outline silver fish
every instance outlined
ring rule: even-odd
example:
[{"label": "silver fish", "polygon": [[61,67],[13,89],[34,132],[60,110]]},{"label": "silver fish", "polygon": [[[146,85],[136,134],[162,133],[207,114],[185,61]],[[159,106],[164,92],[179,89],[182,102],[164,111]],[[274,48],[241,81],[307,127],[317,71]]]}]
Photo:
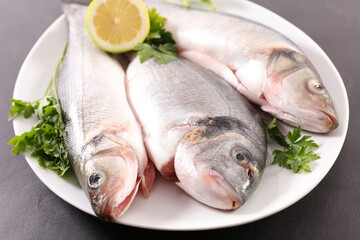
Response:
[{"label": "silver fish", "polygon": [[259,115],[248,101],[230,85],[214,73],[196,64],[181,58],[166,64],[161,64],[155,59],[150,59],[141,64],[137,56],[130,64],[126,72],[126,83],[129,102],[143,128],[145,144],[150,158],[163,176],[178,179],[177,185],[197,200],[211,207],[228,210],[237,208],[245,202],[256,188],[260,180],[265,166],[267,145],[264,129]]},{"label": "silver fish", "polygon": [[79,182],[90,201],[93,209],[97,216],[106,221],[114,220],[121,216],[129,207],[141,183],[146,195],[153,181],[154,175],[154,168],[149,165],[143,143],[141,128],[134,116],[127,101],[124,83],[125,75],[121,65],[113,58],[95,46],[88,34],[84,22],[87,7],[76,4],[63,4],[63,9],[67,19],[69,32],[67,48],[57,82],[57,93],[59,98],[68,135],[64,142],[69,150],[70,160]]},{"label": "silver fish", "polygon": [[203,66],[219,74],[251,101],[261,106],[261,109],[294,126],[301,125],[303,129],[318,132],[327,132],[338,127],[338,119],[331,99],[318,73],[310,61],[296,45],[283,35],[268,27],[244,18],[211,12],[207,12],[191,9],[187,9],[158,0],[143,0],[148,8],[155,8],[160,15],[167,18],[166,29],[172,33],[182,56]]}]

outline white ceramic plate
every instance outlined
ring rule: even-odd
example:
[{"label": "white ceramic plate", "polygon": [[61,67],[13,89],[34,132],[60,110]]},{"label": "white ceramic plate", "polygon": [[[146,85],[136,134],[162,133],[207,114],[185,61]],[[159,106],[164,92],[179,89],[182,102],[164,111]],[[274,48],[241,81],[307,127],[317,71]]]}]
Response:
[{"label": "white ceramic plate", "polygon": [[[303,32],[279,16],[251,2],[231,0],[219,0],[215,2],[218,11],[246,17],[262,23],[278,30],[295,42],[302,48],[318,70],[333,99],[339,118],[340,125],[337,129],[326,135],[312,134],[313,138],[320,146],[317,152],[322,158],[312,164],[312,173],[294,174],[290,171],[270,164],[272,160],[271,152],[273,148],[269,145],[268,163],[261,182],[254,194],[245,205],[237,210],[228,212],[214,209],[197,202],[186,194],[171,181],[165,180],[158,174],[149,198],[145,200],[139,193],[128,210],[117,223],[145,228],[171,230],[194,230],[218,228],[239,225],[252,222],[278,212],[298,201],[312,190],[326,175],[334,163],[342,147],[347,132],[349,112],[348,99],[342,79],[334,66],[322,49]],[[14,99],[35,100],[41,97],[61,55],[67,39],[67,27],[65,19],[62,15],[50,26],[33,47],[22,66],[15,86]],[[73,174],[69,174],[64,178],[60,178],[53,171],[41,168],[36,160],[26,155],[27,162],[44,184],[65,201],[87,213],[94,215],[89,202]],[[14,121],[15,134],[19,134],[30,129],[36,120],[27,120],[20,118]],[[288,126],[282,125],[284,131],[289,130]]]}]

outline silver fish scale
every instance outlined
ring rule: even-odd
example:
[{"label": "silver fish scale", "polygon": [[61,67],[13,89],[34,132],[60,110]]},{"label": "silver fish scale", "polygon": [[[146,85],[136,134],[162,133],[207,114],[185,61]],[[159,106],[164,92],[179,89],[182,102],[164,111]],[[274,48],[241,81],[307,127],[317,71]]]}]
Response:
[{"label": "silver fish scale", "polygon": [[[157,59],[150,59],[142,64],[134,59],[128,71],[128,90],[131,99],[137,98],[132,101],[141,121],[146,125],[150,122],[156,122],[160,129],[172,127],[183,122],[186,117],[199,118],[210,116],[225,116],[241,118],[245,125],[252,127],[253,123],[257,121],[255,118],[256,114],[246,99],[232,87],[215,74],[203,68],[184,59],[180,59],[166,64],[157,64]],[[148,110],[141,106],[151,106],[154,110],[151,115],[147,115],[143,120],[142,112]],[[254,132],[262,132],[261,128],[254,127]]]},{"label": "silver fish scale", "polygon": [[[69,23],[69,32],[68,45],[61,70],[57,82],[57,92],[60,100],[68,134],[67,141],[67,146],[71,149],[70,153],[73,157],[72,161],[76,161],[81,159],[82,151],[83,147],[92,139],[102,132],[107,127],[118,127],[123,124],[120,120],[121,110],[117,103],[122,101],[118,90],[123,89],[121,78],[124,74],[119,66],[113,67],[117,62],[96,46],[91,40],[85,28],[84,19],[86,8],[73,5],[67,5],[63,7],[67,15],[67,19]],[[74,12],[79,10],[81,14]]]}]

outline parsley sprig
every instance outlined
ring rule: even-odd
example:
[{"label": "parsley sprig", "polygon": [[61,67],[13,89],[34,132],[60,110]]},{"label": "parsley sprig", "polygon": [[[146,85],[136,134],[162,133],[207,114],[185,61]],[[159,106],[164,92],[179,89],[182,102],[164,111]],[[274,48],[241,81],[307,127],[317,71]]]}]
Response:
[{"label": "parsley sprig", "polygon": [[[271,153],[274,157],[272,164],[277,164],[282,167],[290,169],[295,173],[299,173],[300,171],[311,172],[311,169],[308,163],[312,161],[316,160],[321,157],[312,151],[320,147],[313,141],[315,140],[310,140],[311,136],[305,135],[301,138],[301,127],[299,126],[292,131],[288,132],[286,137],[280,131],[276,124],[276,117],[270,122],[264,120],[266,127],[266,131],[269,137],[275,140],[279,145],[283,147],[283,150],[275,150]],[[287,137],[289,141],[286,140]]]},{"label": "parsley sprig", "polygon": [[178,58],[177,49],[176,45],[175,47],[175,42],[173,38],[171,33],[165,30],[164,26],[167,19],[160,16],[156,11],[156,9],[149,10],[150,25],[150,29],[149,33],[144,42],[138,44],[133,50],[137,51],[140,58],[141,64],[151,57],[155,57],[159,59],[161,63],[165,64],[174,60]]},{"label": "parsley sprig", "polygon": [[37,111],[37,123],[32,127],[30,131],[26,132],[11,139],[8,143],[9,145],[13,145],[12,152],[16,155],[29,151],[31,152],[31,156],[37,159],[40,166],[54,170],[62,177],[70,167],[70,164],[68,158],[68,152],[63,141],[67,134],[65,130],[65,125],[62,118],[60,105],[55,86],[57,74],[61,66],[62,57],[58,64],[54,74],[51,79],[47,89],[43,97],[36,101],[30,102],[13,99],[10,100],[13,104],[9,113],[9,120],[10,120],[22,115],[26,118],[30,118]]},{"label": "parsley sprig", "polygon": [[[207,5],[214,11],[216,10],[215,6],[211,0],[201,0],[201,2],[205,3]],[[189,5],[189,1],[191,0],[182,0],[184,4],[186,7],[190,7]]]}]

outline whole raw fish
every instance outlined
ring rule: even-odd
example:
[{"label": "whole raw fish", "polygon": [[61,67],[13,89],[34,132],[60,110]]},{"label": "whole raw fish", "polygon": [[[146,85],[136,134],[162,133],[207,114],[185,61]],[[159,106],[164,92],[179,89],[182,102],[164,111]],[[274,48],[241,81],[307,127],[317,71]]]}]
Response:
[{"label": "whole raw fish", "polygon": [[115,220],[125,212],[130,205],[138,189],[139,183],[141,182],[146,196],[153,181],[154,175],[154,168],[149,165],[143,143],[141,128],[137,122],[127,102],[124,83],[125,75],[123,69],[115,59],[98,48],[91,40],[87,32],[84,22],[87,6],[75,4],[62,4],[68,23],[69,32],[67,48],[57,82],[57,91],[61,106],[68,136],[65,140],[66,145],[69,150],[70,160],[79,182],[90,201],[94,212],[105,221]]},{"label": "whole raw fish", "polygon": [[155,59],[150,59],[141,64],[137,56],[130,64],[126,72],[126,83],[129,102],[143,128],[144,139],[148,154],[161,174],[168,178],[177,177],[179,186],[197,200],[215,208],[224,209],[235,209],[242,205],[258,185],[265,165],[266,157],[266,139],[264,129],[259,115],[245,98],[225,81],[214,73],[196,64],[181,58],[166,64],[161,64]]},{"label": "whole raw fish", "polygon": [[251,101],[261,106],[261,109],[294,126],[301,125],[303,129],[318,132],[327,132],[338,127],[337,116],[331,99],[317,71],[301,50],[285,36],[274,30],[261,24],[239,17],[216,13],[184,8],[158,0],[143,0],[148,8],[155,8],[160,15],[167,18],[166,29],[171,32],[181,52],[182,56],[203,66],[219,74]]}]

